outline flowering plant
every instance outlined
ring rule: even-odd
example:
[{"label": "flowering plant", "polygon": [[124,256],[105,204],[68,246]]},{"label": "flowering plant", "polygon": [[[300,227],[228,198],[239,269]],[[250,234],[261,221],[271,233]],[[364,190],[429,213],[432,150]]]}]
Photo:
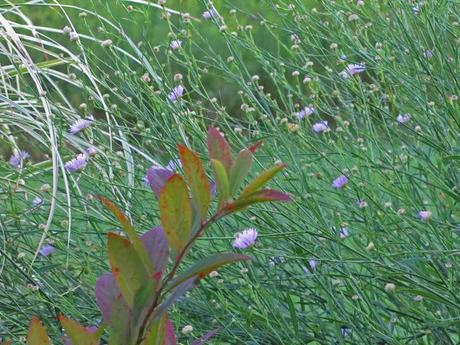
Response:
[{"label": "flowering plant", "polygon": [[[153,167],[148,171],[147,178],[158,199],[161,225],[139,236],[126,216],[114,204],[100,195],[99,200],[111,211],[121,224],[126,237],[114,232],[108,232],[107,249],[111,272],[102,275],[96,283],[95,294],[104,322],[99,328],[87,328],[60,314],[59,320],[67,335],[66,342],[73,345],[98,345],[106,332],[109,345],[132,345],[177,344],[174,328],[168,317],[168,309],[187,291],[197,286],[200,280],[219,267],[236,261],[248,260],[249,256],[233,253],[215,254],[200,260],[190,267],[179,271],[179,267],[197,239],[202,235],[207,227],[223,217],[246,208],[255,203],[275,201],[290,201],[290,195],[262,187],[286,166],[279,164],[261,173],[241,190],[241,186],[249,173],[255,151],[259,148],[261,142],[239,152],[238,156],[233,160],[228,142],[217,129],[211,128],[208,133],[208,150],[213,169],[218,199],[215,211],[209,216],[212,198],[212,189],[201,160],[196,153],[184,146],[178,145],[179,156],[184,172],[184,176],[167,169]],[[28,345],[44,345],[51,344],[45,329],[37,318],[33,317],[29,328]],[[211,331],[193,344],[202,344],[217,332]]]}]

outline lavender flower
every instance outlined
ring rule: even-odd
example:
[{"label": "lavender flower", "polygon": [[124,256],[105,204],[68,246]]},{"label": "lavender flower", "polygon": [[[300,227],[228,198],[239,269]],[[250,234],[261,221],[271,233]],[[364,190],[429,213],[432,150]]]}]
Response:
[{"label": "lavender flower", "polygon": [[71,134],[76,134],[83,130],[84,129],[90,127],[94,120],[94,118],[93,116],[89,116],[88,118],[82,119],[77,120],[70,126],[69,131]]},{"label": "lavender flower", "polygon": [[170,48],[173,50],[176,50],[182,47],[181,46],[182,41],[180,40],[173,40],[170,44]]},{"label": "lavender flower", "polygon": [[202,16],[203,18],[208,20],[213,18],[216,14],[214,10],[212,9],[210,10],[204,11],[202,14]]},{"label": "lavender flower", "polygon": [[32,204],[33,207],[37,207],[43,204],[43,199],[40,197],[38,196],[33,199]]},{"label": "lavender flower", "polygon": [[416,5],[412,7],[412,12],[415,14],[413,15],[418,15],[420,12],[420,6],[418,5]]},{"label": "lavender flower", "polygon": [[342,78],[347,79],[352,76],[363,72],[367,69],[366,68],[364,64],[349,64],[343,71],[339,73],[339,74]]},{"label": "lavender flower", "polygon": [[427,221],[432,215],[433,214],[429,211],[423,210],[424,211],[420,211],[418,215],[419,215],[419,218],[423,221]]},{"label": "lavender flower", "polygon": [[357,202],[357,204],[360,209],[363,208],[367,207],[368,205],[366,201],[361,199],[360,198]]},{"label": "lavender flower", "polygon": [[249,247],[255,244],[258,235],[257,230],[253,228],[249,228],[249,229],[244,230],[241,232],[236,233],[235,238],[235,239],[231,245],[235,248],[244,249]]},{"label": "lavender flower", "polygon": [[349,337],[352,333],[352,329],[344,326],[345,327],[341,327],[341,335],[344,337]]},{"label": "lavender flower", "polygon": [[52,245],[48,244],[44,244],[39,251],[39,254],[44,257],[46,257],[52,254],[55,250],[55,249]]},{"label": "lavender flower", "polygon": [[308,262],[311,269],[311,270],[315,270],[318,264],[317,260],[313,259],[309,259]]},{"label": "lavender flower", "polygon": [[78,154],[77,157],[69,161],[65,164],[65,169],[70,173],[72,173],[80,171],[86,166],[87,162],[86,158],[84,154]]},{"label": "lavender flower", "polygon": [[313,131],[317,133],[321,133],[329,129],[328,125],[328,121],[321,121],[319,122],[314,124],[313,127]]},{"label": "lavender flower", "polygon": [[30,155],[27,151],[21,150],[12,155],[9,160],[9,164],[14,168],[19,168],[22,162],[28,158],[30,157]]},{"label": "lavender flower", "polygon": [[399,114],[396,119],[396,120],[398,123],[403,124],[407,122],[411,119],[411,115],[408,113],[404,114]]},{"label": "lavender flower", "polygon": [[308,106],[306,107],[305,107],[300,111],[295,115],[300,119],[304,119],[306,116],[310,116],[314,114],[315,110],[313,107]]},{"label": "lavender flower", "polygon": [[87,155],[90,156],[94,156],[97,152],[96,148],[93,146],[91,146],[87,148],[86,151]]},{"label": "lavender flower", "polygon": [[347,227],[342,227],[340,230],[340,238],[343,239],[347,238],[349,235],[349,231]]},{"label": "lavender flower", "polygon": [[179,85],[175,87],[168,96],[168,97],[171,102],[175,102],[184,95],[183,94],[183,93],[185,89],[182,85]]},{"label": "lavender flower", "polygon": [[344,187],[348,182],[348,178],[344,175],[341,175],[335,179],[332,183],[332,187],[336,189],[339,189]]}]

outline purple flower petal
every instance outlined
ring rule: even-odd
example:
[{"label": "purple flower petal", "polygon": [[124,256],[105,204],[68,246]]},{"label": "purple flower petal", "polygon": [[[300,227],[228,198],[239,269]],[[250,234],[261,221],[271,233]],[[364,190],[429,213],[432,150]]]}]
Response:
[{"label": "purple flower petal", "polygon": [[344,175],[341,175],[335,179],[332,183],[332,187],[336,189],[339,189],[345,186],[348,182],[348,178]]},{"label": "purple flower petal", "polygon": [[233,248],[245,249],[255,244],[258,235],[257,230],[253,228],[249,228],[241,232],[236,233],[235,238],[235,239],[232,244]]},{"label": "purple flower petal", "polygon": [[21,163],[30,157],[30,154],[26,151],[22,150],[12,155],[9,160],[9,164],[14,168],[16,168],[16,169],[20,167]]},{"label": "purple flower petal", "polygon": [[55,250],[55,248],[49,244],[44,244],[39,251],[39,254],[44,257],[46,257],[52,254]]}]

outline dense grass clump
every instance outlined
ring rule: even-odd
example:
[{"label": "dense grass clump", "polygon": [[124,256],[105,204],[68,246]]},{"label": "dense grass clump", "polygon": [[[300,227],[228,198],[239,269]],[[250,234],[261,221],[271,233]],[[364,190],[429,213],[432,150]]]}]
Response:
[{"label": "dense grass clump", "polygon": [[[92,289],[98,275],[109,267],[105,257],[106,233],[119,227],[93,197],[102,194],[119,204],[142,233],[158,224],[158,205],[144,179],[147,168],[177,160],[175,146],[178,142],[205,153],[207,128],[219,127],[235,150],[264,139],[264,144],[255,155],[258,168],[280,160],[289,166],[272,187],[293,195],[292,203],[261,206],[211,227],[198,242],[189,260],[230,249],[235,233],[249,227],[258,229],[257,245],[243,251],[253,256],[253,261],[226,267],[209,277],[172,310],[171,316],[178,330],[190,324],[179,341],[185,344],[211,328],[221,328],[213,343],[217,344],[456,344],[460,342],[459,246],[460,242],[459,140],[460,6],[449,0],[419,2],[400,0],[384,1],[227,1],[203,2],[167,1],[164,5],[140,0],[45,1],[39,0],[0,4],[0,145],[4,159],[0,161],[0,304],[1,334],[15,340],[25,335],[30,315],[37,314],[54,336],[61,333],[55,318],[59,311],[88,325],[100,323]],[[47,244],[55,249],[50,255],[43,251]],[[68,132],[72,125],[79,133]]]}]

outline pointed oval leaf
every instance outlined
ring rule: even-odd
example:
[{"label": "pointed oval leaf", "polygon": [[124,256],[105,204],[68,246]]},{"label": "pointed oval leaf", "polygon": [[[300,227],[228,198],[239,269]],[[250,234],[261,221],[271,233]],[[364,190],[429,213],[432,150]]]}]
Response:
[{"label": "pointed oval leaf", "polygon": [[224,265],[235,262],[240,261],[248,260],[251,258],[249,256],[232,253],[227,253],[223,254],[217,254],[204,258],[200,260],[191,267],[184,272],[181,273],[172,280],[170,282],[166,287],[166,292],[174,288],[180,284],[192,278],[200,279],[206,276],[211,272]]},{"label": "pointed oval leaf", "polygon": [[66,333],[70,339],[72,345],[98,345],[99,341],[97,333],[93,332],[89,329],[84,327],[77,322],[73,320],[69,319],[62,315],[58,316],[60,322]]},{"label": "pointed oval leaf", "polygon": [[220,161],[212,159],[211,162],[213,167],[216,184],[216,187],[218,195],[219,201],[218,205],[219,209],[226,204],[230,197],[230,187],[227,173],[223,165]]},{"label": "pointed oval leaf", "polygon": [[150,279],[148,274],[141,260],[134,249],[132,243],[128,240],[114,233],[108,233],[108,255],[112,271],[122,295],[128,306],[132,307],[135,294],[141,287],[145,283]]},{"label": "pointed oval leaf", "polygon": [[262,187],[269,181],[279,172],[285,168],[287,166],[284,164],[280,163],[269,169],[265,171],[260,174],[252,181],[246,186],[240,196],[241,197],[242,197],[246,196],[255,192]]},{"label": "pointed oval leaf", "polygon": [[230,189],[231,196],[233,196],[239,189],[242,183],[248,174],[252,164],[253,156],[252,151],[245,149],[240,151],[231,170],[229,179]]},{"label": "pointed oval leaf", "polygon": [[153,273],[154,269],[151,262],[141,241],[130,221],[120,209],[108,199],[102,196],[98,196],[98,198],[119,221],[121,224],[123,229],[128,236],[131,241],[135,250],[141,259],[147,271]]},{"label": "pointed oval leaf", "polygon": [[48,336],[45,328],[40,321],[36,316],[33,316],[30,323],[28,333],[27,340],[27,344],[30,345],[51,345],[51,342]]},{"label": "pointed oval leaf", "polygon": [[167,315],[167,313],[165,313],[154,322],[147,333],[145,340],[143,341],[141,345],[176,345],[177,343],[174,327]]},{"label": "pointed oval leaf", "polygon": [[145,233],[141,236],[141,240],[149,256],[155,271],[152,276],[157,280],[160,280],[166,267],[168,260],[169,255],[169,251],[168,242],[162,227],[159,226]]},{"label": "pointed oval leaf", "polygon": [[225,168],[228,175],[229,175],[232,168],[233,162],[231,151],[230,147],[227,141],[221,133],[217,129],[213,128],[209,128],[208,133],[208,146],[209,158],[217,160],[221,162]]},{"label": "pointed oval leaf", "polygon": [[178,144],[179,155],[181,160],[188,186],[189,186],[192,196],[192,200],[201,217],[202,220],[206,219],[211,199],[211,189],[209,181],[207,177],[201,160],[197,155],[186,147]]},{"label": "pointed oval leaf", "polygon": [[104,273],[97,281],[95,287],[95,293],[96,301],[100,309],[104,319],[106,323],[110,323],[112,312],[112,305],[121,294],[114,277],[112,273]]},{"label": "pointed oval leaf", "polygon": [[227,214],[235,212],[243,209],[249,206],[257,203],[268,202],[274,202],[278,201],[283,202],[288,202],[292,200],[291,195],[275,190],[267,189],[263,189],[256,192],[246,196],[238,198],[234,203],[228,204],[226,208]]},{"label": "pointed oval leaf", "polygon": [[132,344],[132,335],[130,326],[132,322],[132,313],[130,309],[127,305],[123,298],[120,295],[112,305],[112,314],[117,316],[112,318],[111,322],[108,326],[108,333],[109,335],[108,344],[113,345],[121,345]]},{"label": "pointed oval leaf", "polygon": [[158,197],[166,182],[174,173],[172,170],[161,167],[152,166],[147,172],[147,179],[149,183],[151,188],[157,197]]},{"label": "pointed oval leaf", "polygon": [[161,223],[170,246],[176,253],[180,252],[188,242],[190,237],[192,226],[192,208],[188,193],[186,184],[181,176],[175,173],[166,183],[159,197],[160,215]]}]

